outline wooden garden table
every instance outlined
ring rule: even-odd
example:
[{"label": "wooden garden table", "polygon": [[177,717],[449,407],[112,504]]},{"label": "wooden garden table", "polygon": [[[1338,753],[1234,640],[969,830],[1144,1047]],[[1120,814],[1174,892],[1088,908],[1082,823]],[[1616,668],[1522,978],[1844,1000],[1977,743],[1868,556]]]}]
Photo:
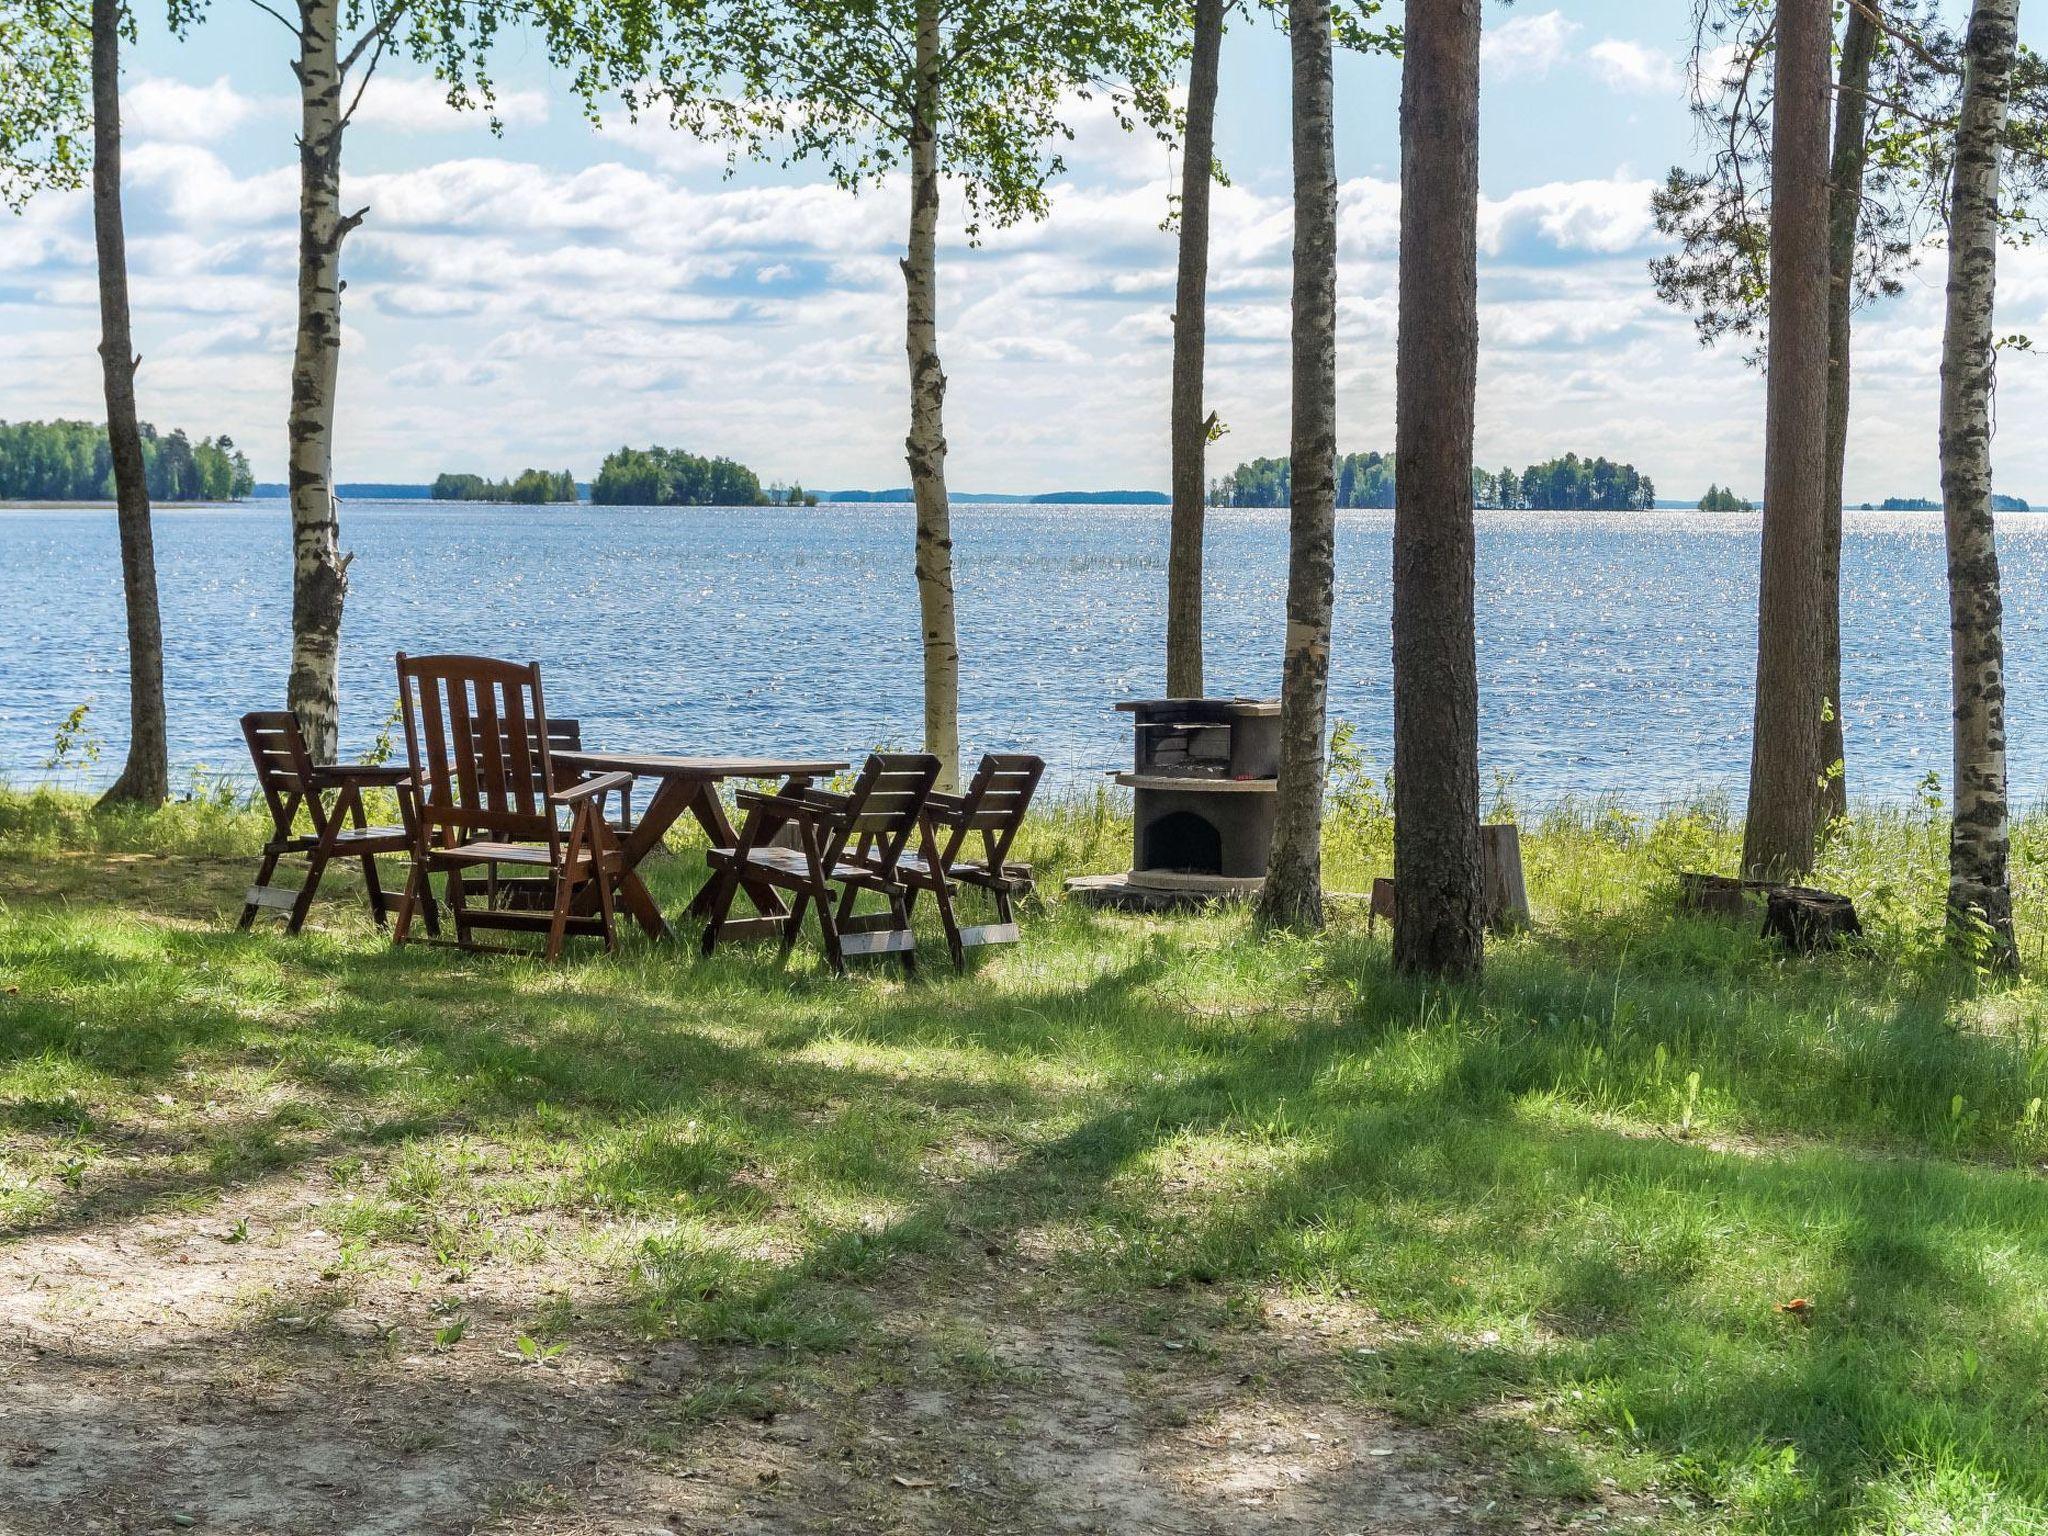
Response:
[{"label": "wooden garden table", "polygon": [[[714,846],[733,848],[739,839],[719,796],[719,784],[728,779],[783,780],[801,785],[846,771],[848,762],[818,759],[683,756],[629,751],[576,750],[552,752],[553,762],[582,773],[623,772],[656,782],[655,794],[619,842],[628,868],[636,868],[644,858],[661,847],[667,830],[686,812],[694,816]],[[725,924],[725,931],[737,938],[778,932],[789,910],[778,891],[764,883],[742,882],[759,916]],[[668,924],[650,900],[634,907],[634,914],[650,938],[670,936]],[[710,887],[708,880],[687,909],[692,916],[702,915]]]}]

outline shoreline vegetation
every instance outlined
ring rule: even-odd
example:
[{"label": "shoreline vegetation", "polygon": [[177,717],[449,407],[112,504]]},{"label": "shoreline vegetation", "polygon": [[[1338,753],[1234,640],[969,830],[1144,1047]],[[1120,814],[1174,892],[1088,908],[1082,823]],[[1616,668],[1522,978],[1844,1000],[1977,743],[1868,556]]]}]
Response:
[{"label": "shoreline vegetation", "polygon": [[[105,425],[81,420],[0,422],[0,503],[78,504],[114,501],[114,461]],[[247,498],[256,487],[247,457],[226,433],[192,442],[181,427],[164,436],[149,422],[138,423],[148,497],[158,503],[233,501]]]}]

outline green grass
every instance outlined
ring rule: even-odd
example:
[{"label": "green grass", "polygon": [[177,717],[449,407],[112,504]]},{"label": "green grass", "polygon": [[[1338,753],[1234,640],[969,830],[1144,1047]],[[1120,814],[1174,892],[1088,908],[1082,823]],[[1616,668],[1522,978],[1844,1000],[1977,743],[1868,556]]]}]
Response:
[{"label": "green grass", "polygon": [[[1819,881],[1857,896],[1871,933],[1854,951],[1794,960],[1741,927],[1674,913],[1672,870],[1729,866],[1739,829],[1713,805],[1656,819],[1570,806],[1524,823],[1537,928],[1492,948],[1484,982],[1449,990],[1404,981],[1350,913],[1322,940],[1258,939],[1238,910],[1151,920],[1045,905],[1028,914],[1028,940],[958,977],[936,962],[913,984],[884,969],[834,983],[810,953],[723,952],[713,961],[635,940],[609,960],[582,949],[564,966],[387,946],[344,896],[298,941],[228,930],[256,824],[219,803],[107,818],[64,796],[0,794],[0,1230],[18,1243],[291,1175],[321,1183],[336,1277],[362,1266],[524,1263],[560,1240],[624,1299],[614,1314],[538,1298],[523,1330],[543,1348],[600,1325],[810,1354],[863,1348],[899,1267],[936,1278],[1028,1263],[1102,1337],[1260,1329],[1283,1300],[1364,1325],[1370,1344],[1330,1348],[1359,1397],[1444,1432],[1536,1495],[1574,1500],[1657,1491],[1674,1528],[1841,1532],[2048,1531],[2048,1036],[2035,983],[1993,983],[1946,959],[1937,932],[1944,830],[1934,811],[1872,813],[1837,833]],[[1129,830],[1106,800],[1060,805],[1031,827],[1029,854],[1047,876],[1115,867]],[[1355,890],[1388,859],[1384,804],[1355,775],[1335,795],[1330,884]],[[2038,971],[2048,920],[2048,822],[2033,818],[2014,842],[2026,959]],[[1012,1369],[965,1336],[940,1349],[963,1379],[996,1380]],[[674,911],[694,878],[688,859],[655,870],[656,895]],[[757,1390],[737,1384],[696,1404],[713,1416]]]}]

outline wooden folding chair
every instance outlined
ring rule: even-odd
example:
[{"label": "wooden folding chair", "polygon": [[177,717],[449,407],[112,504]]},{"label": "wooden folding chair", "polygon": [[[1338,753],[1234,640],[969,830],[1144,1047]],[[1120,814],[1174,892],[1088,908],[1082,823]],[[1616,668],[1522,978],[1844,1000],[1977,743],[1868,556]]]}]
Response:
[{"label": "wooden folding chair", "polygon": [[[921,850],[905,853],[899,862],[899,876],[910,889],[907,906],[914,908],[919,893],[932,893],[956,968],[964,965],[966,948],[1015,941],[1020,937],[1013,900],[1034,888],[1031,867],[1009,861],[1009,854],[1044,771],[1044,760],[1029,754],[986,754],[965,791],[957,796],[934,792],[929,798],[930,831]],[[954,890],[959,886],[984,890],[993,901],[997,922],[962,928],[957,919]],[[972,834],[980,834],[980,858],[973,858],[966,846]]]},{"label": "wooden folding chair", "polygon": [[[359,858],[372,913],[381,926],[386,920],[387,902],[375,867],[378,854],[409,854],[412,840],[405,826],[373,826],[368,821],[362,791],[375,785],[397,790],[403,809],[409,794],[409,771],[402,767],[313,763],[297,718],[289,710],[246,713],[240,720],[260,791],[273,819],[273,835],[265,846],[255,883],[248,889],[238,927],[249,930],[261,908],[286,910],[286,933],[300,933],[328,863],[336,857]],[[280,861],[288,855],[306,857],[308,870],[298,890],[270,885]],[[437,917],[430,905],[426,914],[430,929],[438,929]],[[311,831],[299,831],[299,815],[303,809]]]},{"label": "wooden folding chair", "polygon": [[[915,970],[915,947],[909,919],[908,892],[898,869],[912,835],[925,826],[925,811],[941,765],[929,754],[871,754],[850,792],[839,794],[793,782],[774,794],[741,790],[736,800],[746,817],[734,849],[710,849],[706,857],[714,872],[701,948],[706,955],[713,953],[744,879],[792,891],[789,915],[780,921],[783,954],[793,949],[807,908],[815,904],[824,953],[835,974],[845,975],[848,956],[896,954],[908,973]],[[862,892],[882,897],[886,911],[858,916],[853,910]],[[769,841],[786,826],[794,831],[797,847],[777,846]],[[835,886],[840,896],[838,913],[832,909]]]},{"label": "wooden folding chair", "polygon": [[[548,880],[530,877],[501,878],[497,864],[486,865],[484,900],[487,906],[505,905],[544,909],[553,896]],[[551,762],[558,754],[583,750],[579,719],[552,717],[543,723]],[[619,792],[619,811],[615,816],[603,809],[603,796],[599,805],[614,833],[622,836],[632,831],[631,778]],[[526,724],[529,746],[528,758],[538,774],[540,761],[538,746],[542,726],[530,720]],[[562,776],[567,787],[573,787],[587,775],[563,771]],[[502,744],[508,761],[512,753],[508,737]],[[483,725],[472,719],[471,732],[480,733]],[[496,724],[502,738],[508,729],[502,720]],[[537,793],[546,793],[537,783]]]},{"label": "wooden folding chair", "polygon": [[[546,959],[558,959],[567,933],[601,936],[608,951],[616,947],[615,897],[651,909],[652,900],[621,855],[617,839],[601,810],[605,794],[626,788],[630,774],[604,773],[558,788],[538,666],[469,656],[397,657],[403,719],[416,796],[413,867],[399,912],[393,941],[406,942],[414,905],[430,899],[432,874],[442,874],[459,946],[482,950],[471,935],[476,928],[546,932]],[[470,906],[467,876],[479,867],[520,866],[547,883],[548,908]],[[573,910],[586,887],[596,892],[595,912]]]}]

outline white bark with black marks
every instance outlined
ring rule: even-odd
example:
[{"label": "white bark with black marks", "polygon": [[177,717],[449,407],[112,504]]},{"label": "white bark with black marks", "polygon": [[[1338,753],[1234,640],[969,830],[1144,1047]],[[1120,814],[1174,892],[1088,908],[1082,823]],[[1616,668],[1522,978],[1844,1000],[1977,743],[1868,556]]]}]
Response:
[{"label": "white bark with black marks", "polygon": [[1324,798],[1327,685],[1334,599],[1335,501],[1337,190],[1334,145],[1330,0],[1290,0],[1288,11],[1292,60],[1294,220],[1292,330],[1290,555],[1281,703],[1281,739],[1274,840],[1257,914],[1261,923],[1314,931],[1323,925],[1321,826]]},{"label": "white bark with black marks", "polygon": [[1166,640],[1166,692],[1173,697],[1199,697],[1205,691],[1203,625],[1206,457],[1209,429],[1204,403],[1207,287],[1214,157],[1214,121],[1218,90],[1218,67],[1228,0],[1196,0],[1182,174],[1170,416],[1171,493]]},{"label": "white bark with black marks", "polygon": [[940,789],[955,792],[959,783],[958,697],[959,667],[943,409],[946,384],[937,345],[937,227],[940,209],[940,184],[936,130],[940,101],[941,38],[938,0],[917,0],[913,91],[916,107],[910,134],[911,213],[908,249],[902,267],[906,285],[907,348],[911,391],[911,427],[905,444],[915,506],[915,570],[920,609],[924,691],[924,744],[941,762]]},{"label": "white bark with black marks", "polygon": [[1953,813],[1948,897],[1954,935],[1967,945],[1988,932],[1995,964],[2016,964],[2008,868],[2009,847],[2001,584],[1992,506],[1992,401],[1995,381],[1994,308],[1999,225],[2000,153],[2017,47],[2017,0],[1974,0],[1967,36],[1964,85],[1951,193],[1939,440],[1947,545],[1952,648]]},{"label": "white bark with black marks", "polygon": [[121,127],[119,91],[121,0],[93,0],[90,19],[94,124],[93,206],[102,330],[100,346],[109,444],[115,484],[129,659],[130,737],[125,766],[101,802],[161,805],[168,795],[168,756],[162,644],[150,508],[135,389],[136,359],[133,348],[121,186]]},{"label": "white bark with black marks", "polygon": [[332,477],[333,435],[341,330],[341,242],[364,215],[343,215],[340,200],[340,156],[348,108],[343,99],[345,73],[337,34],[341,19],[338,0],[300,0],[299,55],[293,66],[301,93],[298,319],[288,422],[288,473],[293,535],[293,638],[286,702],[299,719],[315,761],[332,761],[338,748],[338,658],[349,557],[341,551]]}]

